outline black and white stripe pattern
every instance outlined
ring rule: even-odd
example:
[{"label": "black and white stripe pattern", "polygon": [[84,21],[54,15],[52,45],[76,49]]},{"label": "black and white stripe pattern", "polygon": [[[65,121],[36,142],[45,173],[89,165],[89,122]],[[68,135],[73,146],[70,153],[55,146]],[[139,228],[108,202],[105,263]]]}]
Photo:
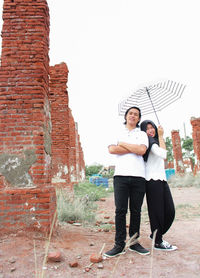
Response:
[{"label": "black and white stripe pattern", "polygon": [[138,106],[141,110],[142,115],[145,115],[158,112],[177,100],[181,97],[184,91],[186,86],[180,83],[169,80],[168,81],[160,82],[154,85],[153,85],[139,89],[131,94],[131,95],[120,103],[118,107],[119,115],[124,115],[127,109],[131,107],[132,106]]}]

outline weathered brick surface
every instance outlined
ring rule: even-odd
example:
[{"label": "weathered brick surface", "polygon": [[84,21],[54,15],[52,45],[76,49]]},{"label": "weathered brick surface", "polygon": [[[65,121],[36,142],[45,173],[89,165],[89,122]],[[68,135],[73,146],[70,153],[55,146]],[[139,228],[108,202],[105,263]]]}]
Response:
[{"label": "weathered brick surface", "polygon": [[43,188],[39,188],[17,189],[4,189],[0,191],[0,233],[10,232],[22,229],[35,230],[43,232],[48,232],[50,228],[56,207],[55,192],[55,187],[47,187]]},{"label": "weathered brick surface", "polygon": [[49,59],[48,55],[49,43],[49,16],[48,7],[46,1],[41,0],[37,1],[31,0],[27,1],[19,0],[4,0],[3,13],[2,48],[0,75],[0,140],[2,143],[0,147],[0,164],[3,168],[4,183],[8,186],[42,186],[50,181],[49,169],[51,160],[50,153],[50,119],[48,95],[48,89]]},{"label": "weathered brick surface", "polygon": [[69,157],[70,175],[70,179],[72,183],[76,183],[77,182],[77,178],[76,155],[76,127],[74,119],[72,115],[72,112],[70,108],[69,110],[69,123],[70,127],[69,134],[70,141],[69,139],[70,149]]},{"label": "weathered brick surface", "polygon": [[67,89],[68,70],[66,64],[62,63],[49,69],[49,12],[46,0],[4,0],[3,13],[2,48],[0,75],[0,209],[0,232],[14,231],[16,229],[37,229],[43,231],[49,231],[56,208],[55,186],[65,186],[72,189],[73,182],[80,181],[84,174],[84,159],[79,137],[71,111],[68,106],[68,96]]},{"label": "weathered brick surface", "polygon": [[165,169],[169,169],[172,168],[173,170],[174,166],[174,162],[173,161],[169,161],[165,160]]},{"label": "weathered brick surface", "polygon": [[176,168],[176,172],[179,173],[184,173],[184,168],[182,154],[181,141],[180,137],[179,132],[178,130],[172,130],[171,133],[172,139],[173,151],[175,162]]},{"label": "weathered brick surface", "polygon": [[198,118],[192,117],[190,121],[192,126],[192,130],[193,144],[195,156],[195,161],[194,174],[195,174],[200,171],[200,118]]},{"label": "weathered brick surface", "polygon": [[49,98],[51,105],[52,134],[52,169],[51,173],[52,179],[51,181],[53,185],[61,186],[59,185],[72,187],[73,183],[81,181],[84,177],[84,171],[85,167],[82,148],[81,149],[80,137],[78,133],[78,129],[73,117],[71,109],[69,108],[68,101],[67,83],[68,79],[68,69],[66,63],[61,63],[61,64],[50,67],[50,87]]},{"label": "weathered brick surface", "polygon": [[69,133],[69,119],[68,96],[67,87],[68,73],[68,69],[65,63],[61,63],[61,64],[50,67],[50,87],[49,98],[51,105],[52,134],[52,170],[51,175],[52,179],[51,182],[56,185],[56,184],[61,183],[65,186],[70,184],[69,161],[69,155],[70,149],[69,140],[70,142]]}]

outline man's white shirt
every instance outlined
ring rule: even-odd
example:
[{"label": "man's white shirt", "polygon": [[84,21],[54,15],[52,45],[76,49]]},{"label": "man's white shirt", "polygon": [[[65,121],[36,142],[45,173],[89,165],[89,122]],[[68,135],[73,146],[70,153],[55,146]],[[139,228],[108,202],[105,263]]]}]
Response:
[{"label": "man's white shirt", "polygon": [[[115,154],[115,171],[114,175],[129,176],[134,176],[141,177],[145,178],[145,166],[143,158],[143,156],[132,153],[127,153],[129,154]],[[117,132],[116,136],[116,140],[111,143],[117,146],[118,142],[125,142],[129,144],[145,145],[148,149],[148,138],[146,133],[142,131],[138,128],[136,128],[130,131],[124,126],[124,127]]]}]

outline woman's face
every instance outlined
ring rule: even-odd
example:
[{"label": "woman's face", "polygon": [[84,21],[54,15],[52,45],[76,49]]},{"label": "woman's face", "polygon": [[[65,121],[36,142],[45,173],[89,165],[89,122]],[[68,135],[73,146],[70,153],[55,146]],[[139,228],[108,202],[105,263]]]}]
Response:
[{"label": "woman's face", "polygon": [[148,136],[155,137],[156,133],[155,129],[151,124],[147,124],[147,128],[146,132]]}]

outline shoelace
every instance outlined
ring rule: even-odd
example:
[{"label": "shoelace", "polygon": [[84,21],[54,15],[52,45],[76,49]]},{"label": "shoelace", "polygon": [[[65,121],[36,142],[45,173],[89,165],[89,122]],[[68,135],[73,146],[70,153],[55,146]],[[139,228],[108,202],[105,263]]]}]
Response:
[{"label": "shoelace", "polygon": [[163,239],[162,244],[165,246],[163,247],[169,248],[172,246],[166,241],[164,240]]}]

